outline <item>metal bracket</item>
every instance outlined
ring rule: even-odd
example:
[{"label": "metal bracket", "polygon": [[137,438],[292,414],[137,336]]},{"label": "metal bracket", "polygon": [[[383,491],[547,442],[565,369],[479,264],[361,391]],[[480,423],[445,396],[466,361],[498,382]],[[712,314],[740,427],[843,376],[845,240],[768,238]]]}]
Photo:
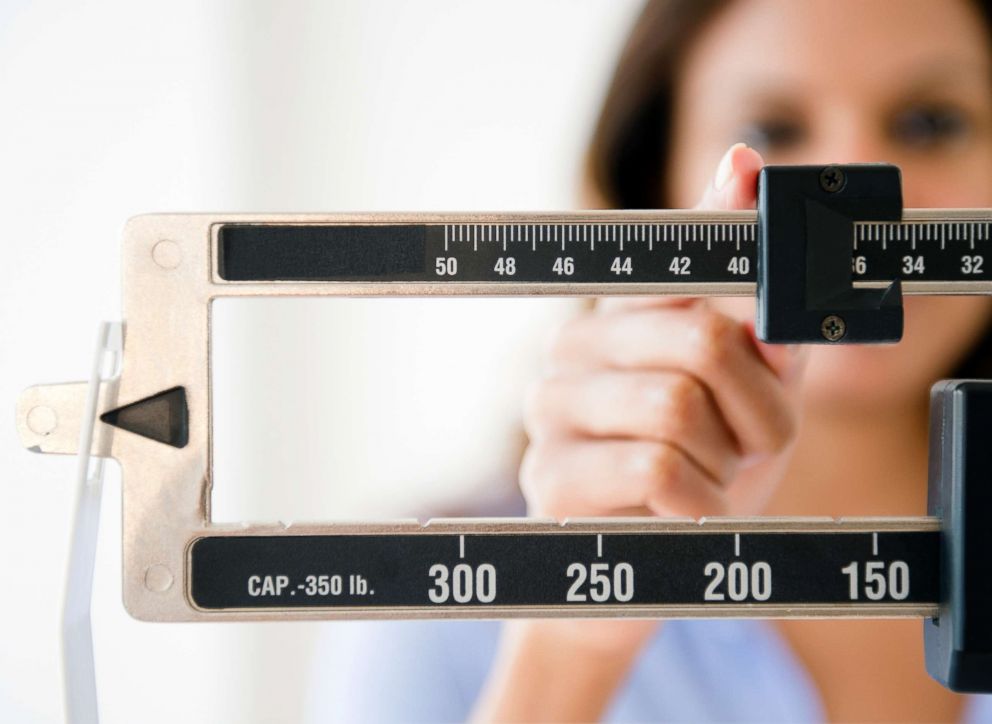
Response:
[{"label": "metal bracket", "polygon": [[992,556],[992,535],[988,523],[992,502],[992,449],[988,444],[989,431],[992,427],[992,380],[945,380],[934,385],[931,392],[929,493],[928,512],[942,519],[940,567],[941,571],[940,614],[924,623],[926,664],[929,674],[955,691],[989,692],[992,680],[992,588],[989,584],[988,566]]},{"label": "metal bracket", "polygon": [[[94,383],[82,382],[36,385],[25,389],[18,398],[16,408],[16,428],[21,444],[31,452],[74,455],[80,453],[80,434],[85,418],[84,413],[90,384],[98,384],[97,410],[109,410],[116,407],[119,378],[98,380]],[[94,428],[89,454],[94,457],[110,457],[114,432],[114,427],[100,424]]]},{"label": "metal bracket", "polygon": [[[758,258],[756,330],[762,341],[780,343],[859,343],[897,342],[902,337],[903,321],[901,282],[895,279],[886,289],[853,288],[851,258],[855,221],[900,221],[902,214],[900,169],[883,163],[836,166],[765,166],[759,174],[758,207]],[[796,270],[805,270],[805,276],[796,275]]]}]

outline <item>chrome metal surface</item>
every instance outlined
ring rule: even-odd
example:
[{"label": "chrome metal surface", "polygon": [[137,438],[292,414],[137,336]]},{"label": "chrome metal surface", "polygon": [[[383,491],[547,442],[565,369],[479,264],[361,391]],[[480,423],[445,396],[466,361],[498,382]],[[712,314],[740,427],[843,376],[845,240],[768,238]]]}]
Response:
[{"label": "chrome metal surface", "polygon": [[[755,212],[704,212],[682,211],[621,212],[606,211],[554,214],[240,214],[146,215],[131,219],[125,229],[123,255],[123,312],[125,335],[121,376],[100,386],[97,412],[102,413],[177,386],[185,388],[189,409],[189,443],[180,449],[97,422],[90,453],[116,459],[123,470],[123,595],[126,608],[136,618],[153,621],[178,621],[334,618],[355,615],[347,611],[198,611],[188,597],[188,549],[200,536],[301,535],[386,532],[465,531],[563,530],[557,523],[542,521],[432,521],[426,528],[415,522],[288,525],[215,525],[210,520],[211,458],[210,303],[220,297],[294,296],[585,295],[642,294],[714,295],[753,295],[752,283],[710,284],[423,283],[279,282],[226,282],[217,275],[216,231],[222,223],[281,224],[385,224],[405,221],[438,224],[615,222],[619,224],[658,223],[755,224]],[[17,428],[23,445],[38,452],[76,454],[86,387],[83,383],[29,387],[18,401]],[[730,530],[934,530],[939,523],[932,519],[812,520],[713,519],[700,526],[696,522],[624,519],[570,521],[564,529],[577,531]],[[934,606],[860,607],[856,605],[743,609],[739,604],[722,610],[709,603],[705,608],[640,609],[603,607],[581,615],[666,616],[720,615],[801,616],[928,616],[936,614]],[[905,212],[904,223],[935,222],[988,225],[992,218],[990,210],[912,210]],[[906,294],[992,294],[992,281],[942,283],[906,281],[903,288]],[[488,610],[501,616],[568,615],[563,608]],[[363,611],[362,617],[391,617],[397,614]],[[427,608],[402,617],[438,615]]]}]

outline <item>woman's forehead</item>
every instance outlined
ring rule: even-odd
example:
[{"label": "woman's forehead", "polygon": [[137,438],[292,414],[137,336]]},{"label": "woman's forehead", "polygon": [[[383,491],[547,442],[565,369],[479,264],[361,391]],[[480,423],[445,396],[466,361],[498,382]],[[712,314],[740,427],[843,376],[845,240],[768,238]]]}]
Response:
[{"label": "woman's forehead", "polygon": [[992,61],[988,28],[974,4],[966,0],[813,0],[735,0],[705,28],[686,56],[684,81],[690,85],[702,85],[752,93],[782,91],[824,93],[834,90],[880,92],[922,88],[931,85],[987,82]]}]

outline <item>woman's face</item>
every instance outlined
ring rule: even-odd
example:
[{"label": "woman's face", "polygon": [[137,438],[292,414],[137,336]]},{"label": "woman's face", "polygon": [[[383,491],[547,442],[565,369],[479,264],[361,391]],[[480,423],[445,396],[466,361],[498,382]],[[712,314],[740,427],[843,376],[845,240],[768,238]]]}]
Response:
[{"label": "woman's face", "polygon": [[[724,150],[737,140],[749,143],[771,164],[886,162],[901,166],[905,207],[992,207],[992,56],[988,31],[978,11],[967,0],[803,0],[734,0],[705,27],[687,54],[676,89],[668,206],[691,207],[697,202]],[[805,379],[810,403],[848,408],[855,405],[873,409],[921,398],[935,379],[946,376],[983,330],[992,310],[992,299],[985,297],[907,297],[904,340],[896,346],[814,347]],[[713,303],[738,319],[753,318],[754,300],[723,298]]]}]

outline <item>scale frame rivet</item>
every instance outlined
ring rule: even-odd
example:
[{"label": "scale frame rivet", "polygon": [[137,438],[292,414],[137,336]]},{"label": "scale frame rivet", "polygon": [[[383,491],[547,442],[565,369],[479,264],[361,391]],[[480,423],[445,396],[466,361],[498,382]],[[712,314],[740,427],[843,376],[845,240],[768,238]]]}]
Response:
[{"label": "scale frame rivet", "polygon": [[845,336],[846,332],[846,324],[840,316],[836,315],[828,315],[821,323],[821,334],[828,342],[837,342]]},{"label": "scale frame rivet", "polygon": [[829,193],[835,193],[843,189],[846,183],[846,177],[843,170],[837,166],[825,166],[820,173],[819,178],[820,185],[823,190]]}]

